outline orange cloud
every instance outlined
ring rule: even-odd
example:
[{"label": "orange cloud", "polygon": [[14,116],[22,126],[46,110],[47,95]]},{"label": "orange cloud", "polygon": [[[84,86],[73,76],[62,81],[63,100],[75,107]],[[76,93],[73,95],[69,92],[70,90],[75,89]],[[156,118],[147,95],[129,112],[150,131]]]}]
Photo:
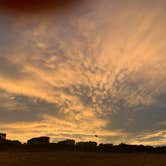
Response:
[{"label": "orange cloud", "polygon": [[[109,128],[112,124],[110,117],[122,109],[123,116],[132,111],[136,108],[152,106],[158,102],[157,96],[166,92],[166,82],[165,45],[166,41],[165,34],[165,10],[154,2],[148,5],[142,2],[132,1],[128,4],[105,0],[99,3],[92,2],[73,11],[71,15],[62,14],[56,15],[54,13],[33,15],[29,16],[25,15],[13,15],[9,20],[5,18],[0,24],[6,24],[5,28],[0,29],[2,36],[0,43],[3,43],[2,39],[6,39],[7,45],[0,46],[3,51],[0,56],[2,63],[0,69],[0,88],[15,96],[20,95],[43,100],[49,103],[57,105],[61,108],[57,111],[63,118],[63,121],[54,115],[52,117],[41,114],[43,119],[38,126],[38,122],[8,124],[4,126],[11,135],[10,136],[16,138],[16,134],[15,130],[20,133],[24,132],[24,136],[19,139],[24,140],[28,137],[33,137],[37,130],[39,135],[55,133],[61,137],[61,132],[69,128],[70,130],[62,133],[70,135],[73,134],[83,135],[87,135],[86,139],[93,138],[93,133],[99,133],[104,137],[119,136],[127,138],[129,136],[122,129],[113,131]],[[131,119],[127,119],[127,123],[135,120]],[[14,33],[18,37],[12,36]],[[2,17],[5,17],[3,12]]]}]

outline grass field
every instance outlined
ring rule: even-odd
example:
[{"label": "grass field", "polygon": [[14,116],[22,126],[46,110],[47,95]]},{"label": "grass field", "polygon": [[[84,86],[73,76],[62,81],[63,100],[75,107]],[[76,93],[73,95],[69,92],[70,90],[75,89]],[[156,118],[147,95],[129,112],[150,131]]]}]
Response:
[{"label": "grass field", "polygon": [[53,166],[166,166],[166,154],[147,154],[143,153],[123,154],[102,153],[98,153],[76,152],[64,152],[59,152],[15,152],[1,152],[0,155],[0,166]]}]

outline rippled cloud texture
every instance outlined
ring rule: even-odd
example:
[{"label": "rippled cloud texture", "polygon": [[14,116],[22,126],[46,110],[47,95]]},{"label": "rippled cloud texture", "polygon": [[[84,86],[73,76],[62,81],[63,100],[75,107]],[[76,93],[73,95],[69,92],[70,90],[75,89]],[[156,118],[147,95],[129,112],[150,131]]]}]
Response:
[{"label": "rippled cloud texture", "polygon": [[31,137],[43,135],[49,136],[55,141],[67,138],[73,138],[77,140],[93,140],[99,142],[110,142],[117,143],[124,142],[128,143],[159,144],[166,144],[166,35],[165,31],[166,25],[166,2],[162,0],[85,0],[75,4],[64,6],[63,10],[59,10],[52,8],[46,12],[44,8],[38,12],[24,12],[20,8],[18,12],[1,7],[0,18],[0,127],[0,132],[7,132],[9,138],[16,139],[23,141]]}]

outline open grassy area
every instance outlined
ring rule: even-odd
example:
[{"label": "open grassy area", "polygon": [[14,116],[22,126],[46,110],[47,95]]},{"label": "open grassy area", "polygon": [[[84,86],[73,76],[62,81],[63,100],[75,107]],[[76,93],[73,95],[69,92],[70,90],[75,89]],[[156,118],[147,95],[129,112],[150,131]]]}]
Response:
[{"label": "open grassy area", "polygon": [[139,153],[127,154],[99,153],[77,152],[66,152],[60,151],[58,152],[1,152],[0,155],[0,165],[7,166],[109,166],[161,166],[166,166],[166,154],[153,154]]}]

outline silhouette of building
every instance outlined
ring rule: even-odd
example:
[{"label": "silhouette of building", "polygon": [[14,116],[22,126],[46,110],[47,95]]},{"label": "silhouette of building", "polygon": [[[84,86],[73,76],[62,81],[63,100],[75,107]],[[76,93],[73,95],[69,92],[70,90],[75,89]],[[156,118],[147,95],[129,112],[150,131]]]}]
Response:
[{"label": "silhouette of building", "polygon": [[97,143],[95,142],[90,141],[88,142],[77,142],[76,144],[76,148],[82,150],[96,150],[97,146]]},{"label": "silhouette of building", "polygon": [[74,149],[75,145],[75,140],[67,139],[68,140],[60,141],[57,143],[57,147],[63,149]]},{"label": "silhouette of building", "polygon": [[0,139],[2,139],[6,140],[6,134],[4,133],[0,133]]},{"label": "silhouette of building", "polygon": [[35,137],[37,138],[33,138],[27,141],[27,144],[35,145],[48,144],[49,144],[49,142],[50,138],[48,137]]},{"label": "silhouette of building", "polygon": [[67,139],[68,140],[60,141],[58,143],[59,145],[70,146],[75,146],[75,140]]}]

